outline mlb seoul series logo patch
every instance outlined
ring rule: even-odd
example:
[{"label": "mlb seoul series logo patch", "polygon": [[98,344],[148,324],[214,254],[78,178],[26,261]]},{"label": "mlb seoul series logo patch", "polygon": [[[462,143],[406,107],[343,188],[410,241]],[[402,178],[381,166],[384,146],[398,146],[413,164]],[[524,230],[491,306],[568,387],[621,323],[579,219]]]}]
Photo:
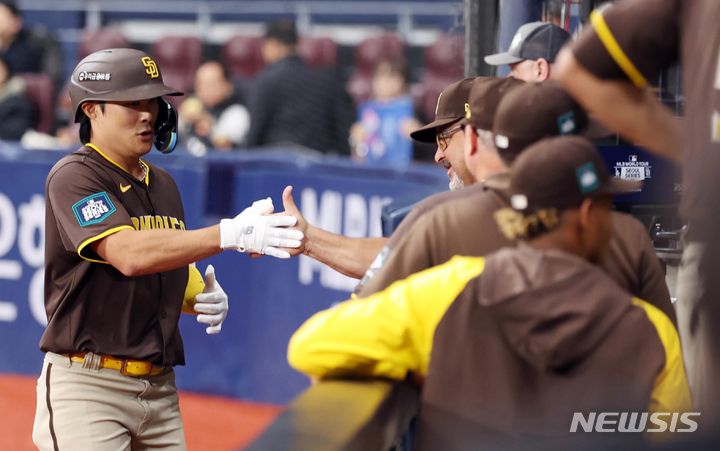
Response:
[{"label": "mlb seoul series logo patch", "polygon": [[100,192],[86,197],[73,205],[72,208],[76,218],[80,226],[84,227],[102,222],[117,210],[106,192]]}]

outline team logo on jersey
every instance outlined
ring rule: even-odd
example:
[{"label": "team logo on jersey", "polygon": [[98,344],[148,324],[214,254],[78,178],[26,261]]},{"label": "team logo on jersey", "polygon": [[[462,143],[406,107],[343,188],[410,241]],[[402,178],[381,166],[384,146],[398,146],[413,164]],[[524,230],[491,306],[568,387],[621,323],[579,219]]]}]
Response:
[{"label": "team logo on jersey", "polygon": [[80,226],[84,227],[102,222],[117,210],[106,192],[100,192],[86,197],[75,203],[72,207],[73,211]]},{"label": "team logo on jersey", "polygon": [[146,73],[150,76],[151,79],[157,78],[159,75],[159,71],[156,62],[151,58],[145,55],[141,60],[146,69]]},{"label": "team logo on jersey", "polygon": [[651,178],[651,171],[652,167],[648,161],[638,161],[637,155],[629,155],[628,161],[616,162],[614,168],[616,177],[628,180],[640,181]]}]

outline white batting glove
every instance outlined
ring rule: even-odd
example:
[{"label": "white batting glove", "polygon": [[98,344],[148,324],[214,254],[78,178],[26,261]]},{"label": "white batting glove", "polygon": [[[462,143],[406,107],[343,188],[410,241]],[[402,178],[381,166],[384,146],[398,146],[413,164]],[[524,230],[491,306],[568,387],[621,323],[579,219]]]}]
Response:
[{"label": "white batting glove", "polygon": [[220,224],[220,246],[224,249],[233,249],[243,252],[265,254],[280,258],[290,258],[290,253],[278,248],[295,248],[300,247],[305,234],[297,230],[291,230],[286,228],[296,224],[297,218],[287,215],[270,215],[274,209],[271,198],[267,198],[255,202],[233,219],[223,219]]},{"label": "white batting glove", "polygon": [[206,334],[218,334],[221,330],[222,324],[227,316],[228,308],[228,297],[216,279],[214,267],[209,264],[205,272],[205,288],[202,293],[198,294],[195,298],[194,310],[198,313],[197,322],[210,325],[206,329]]}]

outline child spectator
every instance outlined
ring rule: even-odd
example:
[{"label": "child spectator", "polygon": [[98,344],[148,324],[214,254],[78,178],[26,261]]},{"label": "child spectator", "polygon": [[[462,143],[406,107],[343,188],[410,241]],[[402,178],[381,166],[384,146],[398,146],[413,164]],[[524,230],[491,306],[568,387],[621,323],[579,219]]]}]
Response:
[{"label": "child spectator", "polygon": [[351,129],[351,141],[354,159],[365,162],[377,162],[397,166],[406,166],[413,158],[413,144],[409,136],[410,132],[422,126],[415,117],[412,99],[408,92],[404,63],[396,60],[384,60],[377,65],[372,82],[373,99],[361,103],[358,110],[358,120]]}]

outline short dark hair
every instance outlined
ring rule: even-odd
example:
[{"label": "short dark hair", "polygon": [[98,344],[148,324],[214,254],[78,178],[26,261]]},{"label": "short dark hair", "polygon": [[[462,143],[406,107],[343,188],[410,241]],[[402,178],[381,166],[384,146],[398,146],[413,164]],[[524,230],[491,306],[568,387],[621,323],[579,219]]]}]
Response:
[{"label": "short dark hair", "polygon": [[294,20],[288,19],[280,19],[268,23],[265,34],[265,39],[273,39],[289,46],[293,46],[297,44],[298,38]]},{"label": "short dark hair", "polygon": [[[79,137],[82,144],[85,145],[91,141],[91,123],[89,117],[83,112],[85,111],[80,110],[81,117],[80,120]],[[105,112],[104,111],[105,107],[105,101],[98,101],[101,111]]]},{"label": "short dark hair", "polygon": [[374,74],[375,75],[382,73],[386,73],[401,76],[407,84],[409,78],[408,75],[407,65],[403,59],[399,59],[384,59],[378,62],[375,67]]},{"label": "short dark hair", "polygon": [[0,5],[4,6],[9,10],[12,15],[16,17],[20,17],[21,14],[19,9],[18,8],[15,0],[0,0]]}]

